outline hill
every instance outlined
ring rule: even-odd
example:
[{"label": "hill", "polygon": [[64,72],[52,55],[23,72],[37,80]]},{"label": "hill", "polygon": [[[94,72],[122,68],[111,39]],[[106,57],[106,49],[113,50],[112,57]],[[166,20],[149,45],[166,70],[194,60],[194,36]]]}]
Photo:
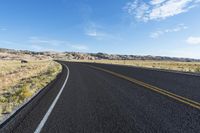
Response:
[{"label": "hill", "polygon": [[115,54],[97,53],[89,53],[71,52],[55,52],[51,51],[37,52],[25,50],[17,50],[0,48],[0,59],[3,60],[20,60],[24,59],[29,60],[33,59],[36,60],[55,60],[59,59],[64,60],[100,60],[104,59],[109,60],[148,60],[167,61],[171,61],[190,62],[199,62],[200,60],[200,59],[182,58],[171,57],[159,56],[153,56],[149,55],[145,56],[133,55],[123,55]]}]

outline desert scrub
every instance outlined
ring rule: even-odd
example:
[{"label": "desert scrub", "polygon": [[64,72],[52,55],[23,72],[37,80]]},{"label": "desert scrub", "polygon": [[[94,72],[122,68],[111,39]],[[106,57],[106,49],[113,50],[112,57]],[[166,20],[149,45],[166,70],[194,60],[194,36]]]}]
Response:
[{"label": "desert scrub", "polygon": [[196,68],[195,71],[195,72],[200,73],[200,66]]},{"label": "desert scrub", "polygon": [[[1,115],[10,113],[15,108],[27,100],[31,97],[39,90],[44,87],[49,83],[56,78],[57,74],[61,72],[62,68],[62,67],[59,63],[52,61],[30,61],[26,64],[22,64],[18,61],[1,61],[0,70],[0,117]],[[9,70],[10,67],[10,72]]]},{"label": "desert scrub", "polygon": [[150,60],[80,60],[75,62],[82,62],[99,63],[108,64],[112,64],[127,65],[140,67],[153,68],[162,69],[171,70],[187,72],[200,72],[200,62],[182,62],[174,61],[170,61],[164,60],[166,61]]}]

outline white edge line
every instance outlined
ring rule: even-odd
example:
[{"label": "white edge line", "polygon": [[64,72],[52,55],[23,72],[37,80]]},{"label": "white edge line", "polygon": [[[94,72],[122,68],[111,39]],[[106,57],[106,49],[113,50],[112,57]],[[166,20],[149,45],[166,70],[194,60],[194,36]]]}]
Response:
[{"label": "white edge line", "polygon": [[70,71],[69,72],[69,67],[68,69],[67,65],[63,64],[67,69],[68,71],[67,76],[61,89],[56,97],[51,105],[43,118],[40,123],[37,127],[35,131],[33,132],[36,133],[40,133],[43,127],[51,113],[57,102],[66,84],[68,80]]}]

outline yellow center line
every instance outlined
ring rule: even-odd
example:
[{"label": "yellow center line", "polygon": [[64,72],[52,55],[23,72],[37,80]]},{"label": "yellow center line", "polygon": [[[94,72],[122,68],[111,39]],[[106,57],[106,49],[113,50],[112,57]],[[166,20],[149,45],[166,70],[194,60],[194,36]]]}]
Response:
[{"label": "yellow center line", "polygon": [[165,90],[166,89],[162,89],[157,87],[143,82],[133,78],[131,78],[121,74],[108,70],[102,68],[89,65],[88,66],[105,72],[106,72],[113,75],[117,77],[119,77],[123,79],[127,80],[131,82],[144,87],[152,91],[156,92],[165,96],[167,96],[180,102],[188,105],[200,110],[200,103],[184,97]]}]

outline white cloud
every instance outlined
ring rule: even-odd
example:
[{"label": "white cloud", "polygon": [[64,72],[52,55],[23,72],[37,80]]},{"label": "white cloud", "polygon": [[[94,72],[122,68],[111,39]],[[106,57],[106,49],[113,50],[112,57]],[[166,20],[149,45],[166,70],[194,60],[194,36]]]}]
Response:
[{"label": "white cloud", "polygon": [[156,20],[165,19],[168,17],[174,16],[188,11],[192,8],[196,6],[200,3],[200,0],[152,0],[149,2],[145,2],[142,0],[134,0],[132,1],[127,3],[125,7],[124,8],[130,15],[135,17],[138,20],[147,21],[152,20]]},{"label": "white cloud", "polygon": [[187,37],[189,38],[185,41],[189,44],[198,45],[200,45],[200,35],[199,37],[195,37],[191,36],[192,37]]},{"label": "white cloud", "polygon": [[114,41],[118,40],[122,40],[121,36],[120,34],[115,32],[114,34],[112,31],[105,30],[107,29],[103,26],[90,21],[91,22],[88,22],[84,28],[84,32],[86,36],[88,36],[97,40],[116,40]]},{"label": "white cloud", "polygon": [[157,38],[162,35],[164,34],[164,32],[159,30],[157,31],[156,31],[150,34],[150,37],[153,38]]},{"label": "white cloud", "polygon": [[105,36],[105,33],[100,32],[95,29],[90,30],[86,31],[86,35],[87,35],[91,37],[101,37]]},{"label": "white cloud", "polygon": [[164,34],[168,33],[177,32],[187,29],[188,27],[183,24],[180,24],[175,27],[170,29],[158,30],[154,32],[153,31],[150,35],[151,38],[157,38]]},{"label": "white cloud", "polygon": [[97,24],[93,22],[89,22],[86,26],[84,30],[85,30],[85,35],[98,39],[101,39],[107,36],[107,34],[106,33],[102,31],[103,27],[99,25],[97,25]]},{"label": "white cloud", "polygon": [[150,3],[153,5],[160,4],[166,1],[167,0],[152,0]]}]

